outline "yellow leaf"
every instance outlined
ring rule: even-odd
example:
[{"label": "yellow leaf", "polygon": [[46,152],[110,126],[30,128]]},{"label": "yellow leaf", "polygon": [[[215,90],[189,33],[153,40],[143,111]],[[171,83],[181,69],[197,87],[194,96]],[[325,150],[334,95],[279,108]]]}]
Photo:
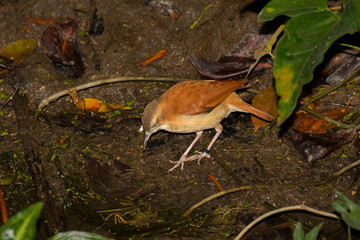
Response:
[{"label": "yellow leaf", "polygon": [[0,51],[0,55],[8,59],[10,59],[18,63],[20,63],[28,56],[32,53],[36,46],[37,42],[34,38],[30,40],[19,40],[6,46],[5,48]]},{"label": "yellow leaf", "polygon": [[131,109],[131,107],[126,107],[120,104],[118,105],[111,104],[103,101],[96,98],[85,98],[79,99],[76,91],[72,91],[68,93],[72,98],[74,104],[80,111],[85,112],[95,112],[102,113],[114,111],[114,110]]}]

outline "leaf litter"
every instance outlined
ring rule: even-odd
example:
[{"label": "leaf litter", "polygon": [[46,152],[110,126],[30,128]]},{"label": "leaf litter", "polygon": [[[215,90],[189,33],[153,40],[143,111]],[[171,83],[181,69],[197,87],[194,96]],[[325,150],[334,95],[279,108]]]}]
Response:
[{"label": "leaf litter", "polygon": [[[139,200],[149,206],[146,210],[139,209],[138,214],[123,215],[125,222],[135,219],[141,220],[141,212],[153,216],[159,220],[168,219],[163,211],[158,216],[156,209],[160,207],[167,207],[172,214],[181,212],[188,208],[183,205],[196,202],[219,190],[215,185],[209,185],[207,178],[209,172],[217,172],[216,177],[225,190],[238,185],[230,176],[225,173],[213,159],[203,163],[204,170],[194,165],[194,168],[179,172],[176,176],[164,174],[168,166],[167,159],[177,159],[181,149],[185,149],[190,136],[159,133],[150,153],[142,153],[138,141],[142,136],[137,132],[141,110],[147,103],[161,94],[168,85],[152,84],[150,89],[145,88],[143,84],[127,84],[123,83],[89,89],[92,95],[107,102],[118,100],[127,94],[131,96],[135,104],[131,113],[117,114],[79,114],[78,110],[64,104],[64,98],[59,99],[42,112],[38,122],[36,140],[40,140],[39,145],[44,154],[57,161],[55,172],[63,173],[66,184],[66,192],[58,191],[64,195],[64,203],[74,214],[74,219],[67,219],[63,224],[86,228],[85,222],[77,220],[75,216],[88,216],[102,224],[105,220],[91,213],[100,209],[104,210],[123,206],[119,202],[132,198],[131,204],[135,207]],[[201,36],[209,33],[207,27],[212,14],[205,14],[202,20],[196,28],[196,37],[182,29],[188,29],[194,19],[187,19],[185,13],[175,21],[167,21],[165,17],[145,6],[129,2],[129,7],[122,3],[118,9],[121,17],[112,19],[104,18],[109,39],[102,44],[98,39],[105,36],[80,37],[80,48],[88,65],[84,72],[85,78],[78,78],[79,84],[90,81],[94,75],[98,79],[104,79],[107,75],[118,76],[123,74],[134,75],[166,75],[197,78],[198,74],[187,59],[188,54],[194,52],[194,42],[202,42]],[[302,158],[294,149],[289,139],[278,136],[276,130],[272,129],[259,140],[250,132],[254,129],[247,116],[235,116],[226,120],[224,124],[231,136],[224,136],[215,147],[213,155],[216,160],[222,159],[234,174],[253,184],[263,184],[264,180],[261,176],[258,163],[253,161],[255,155],[266,173],[267,181],[308,182],[334,172],[354,158],[338,158],[332,154],[333,161],[319,161],[311,167],[300,163]],[[236,197],[232,195],[218,199],[222,204],[210,202],[194,217],[194,225],[203,224],[189,232],[182,228],[188,235],[205,234],[209,236],[226,237],[222,234],[234,234],[254,217],[263,211],[262,202],[269,201],[277,206],[297,204],[304,199],[321,206],[320,196],[332,193],[332,189],[302,188],[286,188],[271,186],[265,190],[254,186],[251,190]],[[27,90],[32,104],[36,105],[42,99],[67,87],[51,65],[41,64],[41,68],[30,69],[30,73],[35,72],[31,87]],[[168,44],[167,49],[177,48],[174,58],[165,58],[162,66],[157,61],[147,68],[136,66],[158,47],[158,42],[165,40]],[[13,122],[10,108],[5,108],[6,114],[1,116],[8,127],[2,125],[2,130],[8,131],[9,137],[1,141],[7,144],[6,148],[17,149],[16,128]],[[234,13],[234,20],[220,19],[222,30],[234,31],[232,26],[241,26],[243,20],[238,17],[239,9],[231,9],[235,2],[220,4],[228,17]],[[228,214],[214,217],[222,221],[222,226],[228,227],[226,231],[216,231],[215,221],[206,218],[202,213],[212,213],[211,209],[223,208],[225,205],[232,209]],[[200,15],[207,3],[198,3],[178,2],[177,7]],[[259,81],[252,80],[252,87],[260,90],[263,85],[272,86],[271,79],[264,74],[258,76]],[[117,175],[111,165],[115,160],[126,164],[132,171]],[[92,67],[93,49],[98,50],[98,56],[103,67],[99,71]],[[78,131],[75,127],[80,121],[84,122],[96,119],[88,131]],[[97,232],[108,234],[108,228],[113,232],[119,231],[119,227],[107,222]],[[71,118],[66,127],[52,124],[54,114],[60,118]],[[85,22],[85,18],[77,7],[67,10],[68,16],[77,16]],[[104,16],[104,11],[110,12],[115,8],[105,3],[97,11],[98,16]],[[57,180],[60,176],[49,175],[52,189],[65,183]],[[234,42],[227,44],[227,49],[231,49],[241,38],[237,33],[227,37]],[[105,179],[107,185],[116,188],[107,188],[101,182],[104,176],[101,170],[103,165],[106,173],[113,174],[113,178]],[[134,47],[140,48],[146,52],[146,57],[134,56]],[[249,102],[256,95],[245,91],[242,96]],[[20,208],[24,203],[10,200],[12,209]],[[345,180],[334,183],[347,193]],[[57,140],[59,136],[67,136],[66,144],[59,144]],[[148,34],[142,35],[135,29],[144,26]],[[210,58],[215,59],[219,56],[208,47]],[[207,233],[201,226],[214,226],[213,231]],[[242,66],[246,71],[255,60],[253,59]],[[176,27],[170,24],[176,24],[184,36],[177,36]],[[85,176],[86,162],[90,171],[92,176]],[[90,17],[94,9],[85,7]],[[89,27],[84,25],[79,25],[81,32]],[[91,229],[96,229],[97,224],[88,223]],[[210,10],[219,11],[217,3]],[[222,146],[235,151],[222,151]],[[89,40],[91,44],[85,45],[83,40]],[[215,28],[214,34],[223,35]],[[86,150],[86,156],[77,150]],[[202,149],[202,142],[195,148]],[[180,52],[183,58],[176,58]],[[37,54],[35,59],[43,60]],[[226,42],[216,42],[220,46]],[[243,130],[241,124],[250,131]],[[251,17],[247,16],[251,26]],[[232,213],[238,217],[231,218]],[[100,192],[106,188],[106,193]],[[14,200],[16,195],[9,198]],[[347,140],[351,136],[346,134]]]}]

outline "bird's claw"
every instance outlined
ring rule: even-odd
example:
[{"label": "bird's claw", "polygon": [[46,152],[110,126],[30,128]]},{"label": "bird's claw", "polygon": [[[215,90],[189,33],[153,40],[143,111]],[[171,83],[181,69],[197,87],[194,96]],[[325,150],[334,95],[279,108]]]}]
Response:
[{"label": "bird's claw", "polygon": [[168,170],[170,172],[174,170],[175,169],[180,166],[182,171],[184,167],[184,162],[188,161],[192,161],[197,160],[199,166],[202,158],[207,157],[205,158],[210,158],[210,154],[209,154],[205,152],[196,151],[196,154],[189,157],[183,156],[177,161],[172,161],[170,160],[171,163],[175,163],[175,164],[172,168]]},{"label": "bird's claw", "polygon": [[202,158],[207,157],[205,158],[210,158],[210,154],[209,154],[205,152],[196,151],[197,155],[194,155],[198,157],[196,158],[198,161],[198,165],[200,165],[200,162]]}]

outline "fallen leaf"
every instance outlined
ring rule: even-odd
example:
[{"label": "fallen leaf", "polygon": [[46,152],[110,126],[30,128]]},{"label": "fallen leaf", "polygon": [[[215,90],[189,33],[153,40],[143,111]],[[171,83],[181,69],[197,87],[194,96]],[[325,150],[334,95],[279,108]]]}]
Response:
[{"label": "fallen leaf", "polygon": [[24,25],[23,28],[24,31],[28,33],[31,31],[30,27]]},{"label": "fallen leaf", "polygon": [[40,38],[39,42],[45,53],[54,61],[71,67],[73,71],[75,77],[81,77],[84,72],[84,66],[80,52],[77,46],[77,41],[75,32],[77,25],[73,19],[67,18],[68,19],[61,20],[54,22],[50,23],[48,27]]},{"label": "fallen leaf", "polygon": [[[266,112],[272,116],[274,120],[278,114],[278,97],[277,95],[274,87],[269,87],[258,93],[254,98],[252,104],[255,107]],[[260,128],[267,126],[270,123],[267,121],[265,121],[253,115],[251,115],[251,119],[254,125],[254,132],[255,132]]]},{"label": "fallen leaf", "polygon": [[116,110],[131,109],[131,107],[126,107],[120,104],[116,105],[105,102],[96,98],[83,98],[79,99],[76,92],[72,92],[68,94],[72,97],[72,99],[74,104],[80,111],[85,112],[95,112],[102,113],[114,111]]},{"label": "fallen leaf", "polygon": [[[293,128],[297,130],[305,133],[314,134],[322,134],[327,132],[335,127],[336,126],[332,124],[309,113],[302,111],[298,111],[295,115],[292,125]],[[350,110],[348,106],[344,106],[346,107],[335,108],[325,112],[322,112],[321,114],[332,119],[337,121],[342,122],[344,116],[350,112]]]},{"label": "fallen leaf", "polygon": [[316,134],[309,134],[301,132],[295,129],[290,127],[288,130],[289,137],[292,142],[301,155],[310,163],[315,161],[336,150],[345,144],[351,142],[356,134],[356,129],[350,129],[332,133]]},{"label": "fallen leaf", "polygon": [[[102,161],[104,159],[95,158],[90,156],[84,152],[82,152],[82,155],[86,161],[85,162],[85,170],[86,176],[88,176],[92,182],[98,186],[102,191],[111,189],[113,190],[119,188],[119,182],[121,175],[122,175],[132,170],[130,166],[117,160],[108,159],[106,162]],[[104,186],[108,187],[104,189]]]},{"label": "fallen leaf", "polygon": [[163,15],[166,16],[170,16],[174,21],[181,16],[181,15],[180,11],[176,8],[172,1],[168,0],[165,1],[161,0],[145,0],[145,4],[150,6],[154,8]]},{"label": "fallen leaf", "polygon": [[[212,79],[217,79],[217,80],[233,78],[245,78],[251,67],[256,61],[254,57],[255,53],[269,42],[273,34],[261,34],[261,26],[255,26],[244,37],[230,52],[222,56],[219,60],[215,61],[191,55],[190,60],[199,73],[203,76]],[[265,59],[261,60],[249,75],[249,79],[258,76],[263,71],[272,68],[272,64]]]},{"label": "fallen leaf", "polygon": [[35,23],[40,24],[42,25],[51,23],[59,20],[59,18],[43,19],[45,18],[37,17],[28,17],[23,20],[27,22],[31,21]]},{"label": "fallen leaf", "polygon": [[[356,54],[352,55],[348,54],[351,55],[346,59],[342,59],[341,63],[337,66],[336,66],[335,70],[328,75],[325,80],[326,84],[333,86],[337,85],[353,73],[360,65],[359,57]],[[359,76],[360,74],[356,73],[352,78],[353,79]]]},{"label": "fallen leaf", "polygon": [[37,42],[34,38],[30,40],[19,40],[6,46],[4,49],[0,50],[0,56],[14,61],[18,63],[20,63],[27,57],[32,53],[36,46]]},{"label": "fallen leaf", "polygon": [[79,100],[75,105],[80,111],[85,112],[95,112],[102,113],[109,112],[117,110],[127,109],[131,109],[130,107],[126,107],[120,104],[118,105],[111,104],[100,100],[95,98],[81,98],[83,99],[79,99]]},{"label": "fallen leaf", "polygon": [[141,63],[141,66],[145,67],[146,66],[152,62],[158,59],[168,55],[169,54],[167,50],[168,49],[163,49],[159,51],[153,55],[153,56]]}]

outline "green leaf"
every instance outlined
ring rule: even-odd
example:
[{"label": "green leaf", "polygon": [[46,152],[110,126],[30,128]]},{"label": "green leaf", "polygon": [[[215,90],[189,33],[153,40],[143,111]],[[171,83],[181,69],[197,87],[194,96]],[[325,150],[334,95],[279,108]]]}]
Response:
[{"label": "green leaf", "polygon": [[335,189],[335,194],[339,196],[343,201],[343,202],[340,201],[336,201],[332,203],[332,205],[336,211],[340,213],[343,219],[346,223],[346,224],[355,229],[360,230],[360,206],[354,203],[342,193],[336,190]]},{"label": "green leaf", "polygon": [[267,4],[258,15],[258,20],[269,21],[280,15],[285,15],[291,17],[297,14],[302,13],[312,12],[320,10],[323,10],[327,8],[327,0],[273,0]]},{"label": "green leaf", "polygon": [[68,231],[70,232],[65,232],[59,233],[48,239],[49,240],[109,240],[108,238],[95,234],[86,232],[76,231]]},{"label": "green leaf", "polygon": [[317,226],[312,229],[311,230],[310,232],[305,235],[304,231],[302,227],[302,223],[301,222],[297,222],[293,233],[293,240],[316,240],[319,232],[323,224],[324,223],[321,223]]},{"label": "green leaf", "polygon": [[4,57],[12,60],[18,63],[20,63],[28,56],[32,53],[35,48],[37,44],[37,42],[34,38],[30,40],[19,40],[6,46],[0,53],[0,55]]},{"label": "green leaf", "polygon": [[0,228],[0,240],[33,240],[36,236],[36,226],[37,220],[40,214],[43,207],[43,202],[38,202],[25,209],[24,209],[13,216]]},{"label": "green leaf", "polygon": [[348,33],[353,33],[358,29],[356,25],[354,7],[351,0],[346,4],[343,14],[335,14],[329,10],[325,10],[301,14],[296,15],[290,19],[285,28],[283,37],[278,43],[275,54],[273,73],[276,80],[276,86],[277,94],[281,97],[279,103],[279,112],[278,125],[282,124],[291,114],[294,110],[297,104],[297,100],[301,93],[303,85],[307,84],[312,80],[315,67],[322,62],[324,54],[333,42],[340,37]]},{"label": "green leaf", "polygon": [[320,224],[312,229],[311,230],[310,232],[306,234],[305,239],[306,240],[316,240],[318,236],[320,230],[323,224],[324,223],[320,223]]},{"label": "green leaf", "polygon": [[301,222],[297,222],[295,227],[294,229],[293,236],[293,240],[304,240],[305,236],[305,234],[302,227],[302,223]]},{"label": "green leaf", "polygon": [[359,0],[355,0],[353,4],[354,4],[354,6],[355,16],[354,16],[356,19],[358,30],[359,32],[360,30],[360,2]]}]

